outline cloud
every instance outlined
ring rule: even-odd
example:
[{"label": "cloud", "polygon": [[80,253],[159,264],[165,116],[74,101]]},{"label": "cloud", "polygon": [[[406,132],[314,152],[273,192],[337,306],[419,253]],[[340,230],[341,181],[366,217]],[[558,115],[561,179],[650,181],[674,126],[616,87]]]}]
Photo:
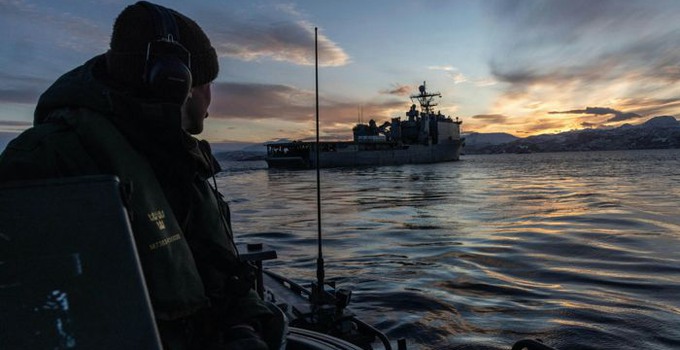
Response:
[{"label": "cloud", "polygon": [[476,81],[475,80],[475,84],[480,87],[484,87],[496,85],[498,83],[495,79],[489,78],[483,78]]},{"label": "cloud", "polygon": [[610,81],[612,78],[610,74],[613,69],[611,64],[604,63],[578,66],[578,64],[569,66],[560,66],[560,65],[545,67],[533,66],[535,67],[514,66],[498,61],[493,61],[489,63],[489,68],[495,80],[510,84],[507,90],[511,91],[518,88],[523,89],[529,86],[543,84],[554,85],[558,85],[576,82],[586,84],[590,84],[601,81]]},{"label": "cloud", "polygon": [[[232,83],[222,83],[218,82],[213,84],[213,97],[210,112],[211,118],[232,119],[242,119],[278,122],[308,123],[314,120],[315,114],[315,99],[314,92],[300,89],[291,86],[270,84]],[[346,131],[351,132],[349,125],[357,122],[357,109],[360,103],[351,101],[345,103],[337,98],[331,97],[321,99],[319,117],[326,125],[334,124],[343,124]],[[361,104],[365,119],[388,120],[395,116],[393,111],[405,112],[408,107],[403,101],[384,101],[367,104]]]},{"label": "cloud", "polygon": [[622,113],[620,114],[616,114],[611,118],[606,121],[607,123],[614,122],[618,122],[641,118],[642,116],[639,115],[635,113]]},{"label": "cloud", "polygon": [[401,96],[409,96],[414,90],[414,88],[410,85],[406,85],[394,84],[393,88],[389,89],[381,90],[380,93],[383,94]]},{"label": "cloud", "polygon": [[[220,56],[230,57],[245,61],[252,61],[262,59],[270,59],[276,61],[308,66],[315,64],[314,39],[314,25],[308,21],[292,6],[277,6],[252,12],[249,16],[243,16],[238,11],[228,12],[222,12],[210,15],[212,21],[206,21],[209,28],[212,43]],[[319,66],[342,66],[350,63],[350,56],[321,30],[318,34]],[[274,11],[273,14],[266,11]]]},{"label": "cloud", "polygon": [[218,83],[213,83],[213,96],[210,113],[213,117],[229,119],[233,118],[248,119],[281,119],[293,121],[307,120],[313,116],[314,110],[314,92],[302,90],[286,85],[243,83]]},{"label": "cloud", "polygon": [[530,57],[531,53],[517,53],[518,57],[527,56],[522,60],[504,57],[493,59],[489,62],[490,71],[495,79],[512,85],[553,84],[561,84],[575,82],[582,84],[589,84],[606,83],[617,80],[636,79],[641,83],[676,84],[680,79],[680,50],[676,50],[680,45],[680,28],[675,31],[647,38],[643,41],[632,40],[614,48],[605,46],[600,50],[592,50],[590,54],[574,60],[564,59],[558,62],[541,61],[540,57]]},{"label": "cloud", "polygon": [[[680,105],[664,100],[678,100],[676,91],[680,90],[680,25],[673,17],[680,9],[680,2],[664,1],[627,1],[604,0],[595,2],[583,0],[548,2],[532,2],[511,0],[485,3],[493,7],[498,45],[494,45],[487,65],[502,94],[495,106],[525,106],[535,101],[544,101],[543,113],[560,108],[565,101],[579,101],[589,105],[605,103],[617,106],[608,110],[591,109],[580,113],[611,117],[596,123],[617,123],[647,115],[670,114],[680,114]],[[622,105],[619,101],[638,100],[640,96],[653,96],[646,106]],[[521,116],[523,109],[506,111]]]},{"label": "cloud", "polygon": [[632,98],[621,100],[618,104],[623,108],[636,110],[640,115],[647,116],[672,115],[673,114],[680,115],[680,97],[676,98],[669,98],[665,99],[657,98]]},{"label": "cloud", "polygon": [[489,114],[485,115],[475,115],[471,117],[471,118],[483,121],[487,123],[498,124],[503,124],[507,122],[509,118],[508,116],[497,114]]},{"label": "cloud", "polygon": [[[518,52],[551,47],[561,49],[565,53],[576,53],[582,49],[592,49],[586,45],[593,41],[601,46],[618,45],[623,41],[630,42],[631,34],[637,34],[638,39],[658,33],[658,23],[672,24],[675,13],[680,7],[678,3],[671,1],[634,1],[600,0],[595,2],[587,0],[554,1],[550,2],[538,1],[506,0],[507,1],[486,2],[485,6],[490,6],[490,13],[495,16],[493,23],[499,25],[503,30],[498,32],[502,40],[502,45],[498,46],[499,52],[507,52],[510,48],[512,56]],[[667,24],[666,28],[674,28]]]},{"label": "cloud", "polygon": [[[269,58],[275,61],[284,61],[301,65],[314,65],[315,60],[314,53],[314,29],[299,22],[281,22],[264,25],[260,25],[260,28],[241,28],[242,32],[239,31],[238,35],[230,35],[226,38],[217,35],[215,45],[220,55],[234,57],[246,61],[251,61],[263,58]],[[349,56],[336,44],[324,35],[319,35],[319,66],[341,66],[349,63]]]},{"label": "cloud", "polygon": [[[31,31],[37,32],[41,35],[48,33],[53,44],[59,47],[85,53],[91,53],[94,47],[102,47],[102,43],[107,43],[110,29],[108,23],[104,25],[84,17],[79,16],[67,11],[56,12],[51,6],[39,6],[22,1],[0,1],[0,16],[5,21],[16,27],[27,25],[31,27]],[[14,40],[26,40],[21,37]]]},{"label": "cloud", "polygon": [[24,75],[17,75],[9,73],[0,72],[0,103],[32,104],[36,103],[42,91],[44,91],[52,82],[42,77],[36,77]]},{"label": "cloud", "polygon": [[0,81],[4,85],[28,84],[37,85],[44,85],[52,83],[52,81],[43,77],[39,77],[23,75],[18,75],[4,72],[0,72]]},{"label": "cloud", "polygon": [[538,133],[542,133],[548,131],[561,130],[566,127],[565,122],[560,120],[544,119],[540,119],[536,120],[532,120],[532,123],[528,125],[521,131],[517,131],[517,133],[533,134]]},{"label": "cloud", "polygon": [[630,45],[611,53],[610,57],[604,57],[609,60],[619,59],[619,64],[626,69],[635,69],[638,73],[640,77],[652,79],[669,83],[677,83],[680,79],[680,50],[677,49],[680,45],[680,27],[670,32],[643,40],[635,41]]},{"label": "cloud", "polygon": [[0,120],[0,129],[7,128],[17,128],[15,127],[23,128],[27,128],[33,126],[32,122],[18,121]]},{"label": "cloud", "polygon": [[[639,11],[645,8],[630,4],[623,4],[617,0],[600,0],[595,3],[589,0],[581,0],[559,1],[546,6],[544,2],[527,2],[523,0],[506,0],[492,4],[498,11],[498,15],[512,21],[523,21],[523,26],[530,25],[544,27],[557,26],[574,28],[575,27],[598,25],[603,19],[609,18],[616,21],[632,18],[630,11],[635,8]],[[613,13],[615,9],[620,9],[620,11]],[[618,23],[624,26],[625,23]]]},{"label": "cloud", "polygon": [[602,107],[588,107],[585,109],[580,109],[564,111],[553,111],[548,114],[579,114],[602,115],[614,115],[605,121],[605,123],[614,122],[619,122],[634,119],[638,119],[642,117],[641,115],[635,113],[629,112],[624,112],[610,108]]},{"label": "cloud", "polygon": [[467,77],[462,74],[463,73],[457,72],[453,72],[449,74],[450,76],[453,80],[454,84],[458,84],[469,81],[468,80]]},{"label": "cloud", "polygon": [[458,69],[450,65],[445,65],[443,66],[428,66],[427,68],[431,70],[452,71],[456,71]]},{"label": "cloud", "polygon": [[31,104],[36,103],[40,94],[39,92],[33,89],[0,89],[0,102],[5,103],[12,103]]},{"label": "cloud", "polygon": [[593,114],[597,115],[616,114],[621,112],[610,108],[600,107],[586,107],[586,109],[582,109],[563,111],[557,111],[549,112],[549,114]]},{"label": "cloud", "polygon": [[453,80],[454,84],[458,84],[460,83],[467,82],[468,80],[466,76],[461,73],[459,69],[450,65],[447,65],[443,66],[429,66],[428,69],[433,70],[438,70],[443,71]]},{"label": "cloud", "polygon": [[17,136],[21,132],[33,126],[32,122],[31,122],[1,120],[0,121],[0,136],[4,136],[6,142],[7,141]]}]

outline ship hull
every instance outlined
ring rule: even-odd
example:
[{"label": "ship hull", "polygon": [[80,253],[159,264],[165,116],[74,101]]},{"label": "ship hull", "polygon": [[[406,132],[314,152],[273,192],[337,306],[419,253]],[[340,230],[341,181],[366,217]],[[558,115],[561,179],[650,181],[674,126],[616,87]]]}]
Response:
[{"label": "ship hull", "polygon": [[[433,163],[453,161],[459,160],[462,146],[459,140],[431,145],[413,144],[407,145],[379,144],[357,144],[350,142],[321,143],[321,150],[319,157],[319,168],[348,167],[376,166]],[[294,156],[269,154],[266,159],[269,168],[307,169],[316,167],[316,144],[311,143],[299,143],[295,146],[306,145],[306,151],[298,153]]]}]

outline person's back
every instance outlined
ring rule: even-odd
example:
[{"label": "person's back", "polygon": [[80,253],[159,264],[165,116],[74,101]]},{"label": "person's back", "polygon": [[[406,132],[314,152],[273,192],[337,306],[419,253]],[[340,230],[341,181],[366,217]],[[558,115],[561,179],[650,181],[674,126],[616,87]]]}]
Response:
[{"label": "person's back", "polygon": [[272,314],[251,289],[251,269],[239,262],[229,222],[228,207],[208,181],[220,169],[207,143],[190,136],[201,133],[211,98],[210,83],[218,74],[217,56],[204,32],[194,21],[174,11],[146,2],[140,2],[127,8],[116,18],[109,52],[94,58],[58,79],[40,98],[34,116],[34,127],[26,131],[10,143],[0,157],[0,182],[99,174],[117,175],[123,184],[134,234],[161,337],[166,349],[215,348],[267,349],[257,332],[260,323]]}]

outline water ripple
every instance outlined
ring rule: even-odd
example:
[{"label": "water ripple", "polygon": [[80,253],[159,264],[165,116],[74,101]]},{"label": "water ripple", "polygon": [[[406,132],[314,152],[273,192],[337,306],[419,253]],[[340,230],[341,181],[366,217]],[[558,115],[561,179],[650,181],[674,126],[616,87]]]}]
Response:
[{"label": "water ripple", "polygon": [[[680,150],[476,156],[465,156],[461,162],[426,165],[322,170],[322,218],[327,277],[354,290],[353,307],[361,317],[396,338],[405,337],[411,349],[507,349],[512,342],[524,338],[539,338],[560,349],[680,349],[680,221]],[[315,277],[316,222],[315,171],[269,171],[257,164],[235,166],[217,177],[218,185],[231,203],[234,229],[239,241],[261,241],[277,249],[279,258],[266,266],[303,283]]]}]

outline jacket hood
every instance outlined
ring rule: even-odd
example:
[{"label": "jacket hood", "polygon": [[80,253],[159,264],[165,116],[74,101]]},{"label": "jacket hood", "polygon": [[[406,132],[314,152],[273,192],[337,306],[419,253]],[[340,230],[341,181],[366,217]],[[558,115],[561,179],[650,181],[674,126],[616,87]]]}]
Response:
[{"label": "jacket hood", "polygon": [[181,106],[135,97],[135,92],[114,86],[107,77],[105,55],[95,57],[57,79],[40,97],[34,115],[34,125],[45,123],[52,111],[67,108],[84,108],[106,116],[136,149],[147,157],[156,172],[163,175],[160,180],[183,179],[192,178],[197,171],[203,177],[207,177],[219,170],[219,166],[212,156],[210,149],[188,134],[181,128]]},{"label": "jacket hood", "polygon": [[39,98],[34,114],[34,125],[42,124],[50,113],[56,109],[74,107],[84,107],[109,116],[113,111],[113,107],[109,97],[110,93],[110,88],[100,81],[95,78],[100,72],[105,72],[105,60],[104,55],[99,55],[91,59],[82,65],[64,74],[51,85]]}]

